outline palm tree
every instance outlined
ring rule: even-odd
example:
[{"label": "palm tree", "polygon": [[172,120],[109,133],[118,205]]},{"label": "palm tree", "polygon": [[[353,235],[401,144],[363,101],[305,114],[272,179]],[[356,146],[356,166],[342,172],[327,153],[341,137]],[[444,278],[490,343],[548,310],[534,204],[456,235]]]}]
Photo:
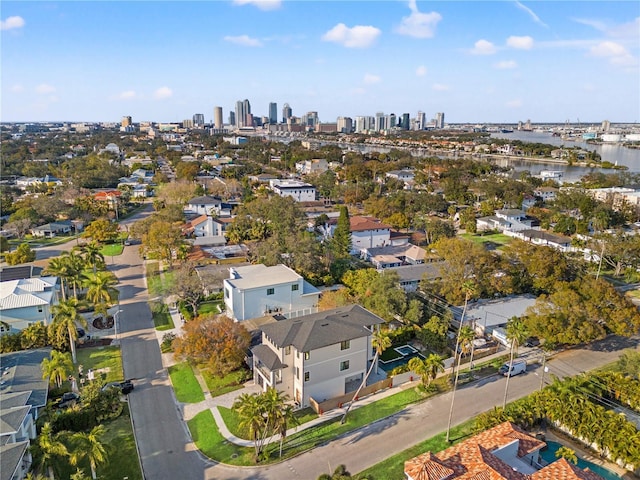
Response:
[{"label": "palm tree", "polygon": [[101,252],[101,247],[97,242],[93,241],[81,247],[81,251],[83,255],[84,260],[88,266],[92,267],[93,273],[95,274],[98,268],[104,268],[105,264],[104,256]]},{"label": "palm tree", "polygon": [[[528,336],[527,329],[524,320],[519,317],[512,317],[507,324],[507,337],[511,342],[509,367],[511,367],[513,363],[514,352],[517,352],[518,345],[524,342]],[[509,381],[511,377],[510,370],[507,375],[503,403],[503,409],[506,405],[508,392]]]},{"label": "palm tree", "polygon": [[63,382],[74,370],[73,364],[69,353],[65,353],[54,350],[52,350],[49,359],[45,358],[41,363],[41,367],[43,374],[42,379],[50,379],[50,383],[55,382],[58,388],[60,388]]},{"label": "palm tree", "polygon": [[357,398],[361,390],[365,385],[374,367],[377,363],[379,356],[387,349],[391,346],[391,340],[387,334],[378,329],[373,335],[371,342],[372,346],[375,350],[375,354],[373,358],[370,366],[364,377],[362,382],[349,403],[341,420],[341,424],[345,423],[348,412]]},{"label": "palm tree", "polygon": [[47,421],[44,425],[37,439],[37,449],[40,455],[40,467],[47,470],[50,479],[54,480],[53,464],[56,457],[66,456],[70,455],[66,447],[60,439],[60,434],[53,435],[51,424]]},{"label": "palm tree", "polygon": [[87,458],[90,464],[92,479],[96,480],[96,469],[97,465],[106,462],[106,450],[100,439],[105,431],[104,425],[98,425],[92,429],[89,433],[77,432],[72,435],[72,441],[75,446],[70,459],[72,465],[77,465],[83,458]]},{"label": "palm tree", "polygon": [[74,298],[77,298],[77,287],[81,285],[85,277],[83,273],[84,265],[84,259],[74,251],[64,251],[60,257],[67,266],[67,279],[68,285],[73,287]]},{"label": "palm tree", "polygon": [[[465,301],[463,310],[458,327],[458,331],[454,353],[454,355],[458,355],[458,349],[460,342],[461,334],[468,305],[468,302],[471,297],[477,293],[477,287],[475,283],[468,280],[463,283],[461,288],[465,293]],[[455,394],[457,389],[458,375],[459,371],[457,369],[456,372],[453,389],[447,428],[446,441],[450,442],[450,433],[451,423],[455,399]],[[458,360],[458,367],[459,365],[461,355]],[[455,361],[452,367],[455,368]]]},{"label": "palm tree", "polygon": [[86,328],[87,323],[83,316],[78,313],[78,301],[74,298],[62,302],[52,307],[53,317],[53,321],[51,325],[52,330],[59,336],[66,330],[68,334],[73,363],[76,363],[76,349],[75,342],[78,338],[77,325],[79,324]]},{"label": "palm tree", "polygon": [[555,453],[556,458],[563,458],[568,461],[576,465],[578,461],[575,451],[570,448],[565,446],[561,446]]},{"label": "palm tree", "polygon": [[277,412],[275,429],[280,436],[279,455],[281,458],[282,452],[283,444],[286,438],[287,432],[289,426],[295,426],[299,425],[298,419],[294,412],[292,405],[288,404],[283,407]]},{"label": "palm tree", "polygon": [[94,303],[96,311],[106,314],[107,305],[117,299],[119,291],[115,287],[118,282],[112,273],[108,272],[98,272],[86,278],[85,285],[87,287],[86,298],[90,301]]},{"label": "palm tree", "polygon": [[56,276],[60,278],[61,286],[62,299],[66,301],[67,279],[69,274],[68,267],[67,263],[60,257],[55,257],[50,260],[46,268],[44,269],[43,274]]},{"label": "palm tree", "polygon": [[261,440],[265,432],[265,419],[263,403],[260,396],[255,394],[248,394],[244,393],[234,401],[233,408],[239,416],[239,428],[247,432],[254,443],[256,461],[258,459],[262,451],[263,444]]},{"label": "palm tree", "polygon": [[444,361],[438,354],[430,354],[427,358],[423,359],[419,357],[415,357],[409,360],[408,365],[410,370],[421,376],[421,382],[427,389],[439,372],[444,371]]}]

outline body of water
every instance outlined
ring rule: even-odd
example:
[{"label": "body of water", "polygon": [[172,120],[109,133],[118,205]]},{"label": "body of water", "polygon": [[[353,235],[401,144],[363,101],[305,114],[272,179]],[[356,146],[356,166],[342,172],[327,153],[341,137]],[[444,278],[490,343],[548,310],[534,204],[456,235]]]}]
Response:
[{"label": "body of water", "polygon": [[[577,466],[582,469],[587,468],[604,478],[606,480],[618,480],[621,478],[612,472],[603,467],[582,459],[578,458]],[[551,463],[557,460],[555,453],[562,445],[556,442],[550,441],[546,441],[548,448],[541,452],[540,451],[541,456],[547,463]]]}]

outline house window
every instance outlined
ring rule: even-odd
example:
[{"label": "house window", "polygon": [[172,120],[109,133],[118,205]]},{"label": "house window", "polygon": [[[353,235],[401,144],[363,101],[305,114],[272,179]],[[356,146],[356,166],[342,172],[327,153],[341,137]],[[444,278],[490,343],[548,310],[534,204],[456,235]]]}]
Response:
[{"label": "house window", "polygon": [[297,291],[299,290],[299,286],[298,284],[294,284],[291,286],[291,290],[293,291]]},{"label": "house window", "polygon": [[350,340],[346,340],[341,342],[340,347],[341,350],[345,350],[350,348]]},{"label": "house window", "polygon": [[43,312],[43,308],[42,306],[38,306],[38,312],[41,313]]},{"label": "house window", "polygon": [[309,373],[308,371],[304,373],[304,381],[307,382],[310,380],[310,371]]},{"label": "house window", "polygon": [[226,287],[224,290],[225,298],[229,298],[230,294],[229,296],[229,291]]},{"label": "house window", "polygon": [[304,358],[305,360],[309,360],[310,356],[310,352],[304,352]]},{"label": "house window", "polygon": [[342,361],[340,364],[340,371],[348,370],[349,368],[349,360],[345,360],[347,361]]},{"label": "house window", "polygon": [[290,355],[291,353],[291,346],[286,346],[285,349],[285,355]]},{"label": "house window", "polygon": [[267,291],[267,295],[273,295],[275,293],[275,289],[273,288],[268,288]]},{"label": "house window", "polygon": [[295,374],[297,379],[299,380],[300,378],[299,371],[299,367],[296,366],[295,369]]}]

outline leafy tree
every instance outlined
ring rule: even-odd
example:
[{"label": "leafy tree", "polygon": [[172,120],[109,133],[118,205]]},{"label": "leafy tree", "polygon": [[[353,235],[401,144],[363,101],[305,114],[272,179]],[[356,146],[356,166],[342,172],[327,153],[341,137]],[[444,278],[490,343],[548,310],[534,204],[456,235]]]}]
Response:
[{"label": "leafy tree", "polygon": [[576,455],[575,451],[570,448],[565,446],[561,446],[555,453],[556,458],[562,458],[566,460],[571,463],[576,464],[578,463],[578,459]]},{"label": "leafy tree", "polygon": [[198,303],[204,294],[203,284],[199,277],[194,264],[190,262],[186,262],[174,271],[174,282],[170,290],[171,294],[177,295],[180,300],[184,301],[190,305],[193,312],[196,316]]},{"label": "leafy tree", "polygon": [[9,251],[10,248],[9,243],[7,238],[3,236],[0,236],[0,253],[7,251]]},{"label": "leafy tree", "polygon": [[640,381],[640,352],[634,352],[628,351],[623,353],[618,361],[618,364],[621,370],[625,375]]},{"label": "leafy tree", "polygon": [[172,260],[174,253],[176,254],[183,243],[182,233],[177,225],[164,221],[161,220],[152,222],[147,233],[142,235],[142,247],[145,252],[156,254],[162,260],[169,262]]},{"label": "leafy tree", "polygon": [[75,299],[71,299],[58,303],[52,307],[53,321],[49,327],[49,338],[62,338],[66,335],[67,336],[71,352],[73,363],[76,363],[76,347],[75,342],[78,337],[77,326],[79,325],[86,328],[87,324],[86,319],[78,313],[78,301]]},{"label": "leafy tree", "polygon": [[339,215],[331,243],[331,250],[335,258],[338,259],[349,258],[350,254],[352,241],[351,237],[349,213],[346,206],[340,206],[340,215]]},{"label": "leafy tree", "polygon": [[101,437],[105,434],[105,428],[102,424],[91,429],[89,433],[81,432],[77,432],[71,436],[73,447],[70,458],[71,465],[77,465],[82,460],[86,458],[89,462],[91,470],[92,480],[96,479],[96,466],[107,461],[106,449],[101,441]]},{"label": "leafy tree", "polygon": [[37,322],[30,325],[21,331],[20,339],[22,348],[25,349],[41,348],[48,345],[47,327],[41,322]]},{"label": "leafy tree", "polygon": [[222,376],[239,368],[243,364],[246,351],[250,342],[250,335],[244,327],[225,316],[202,315],[186,323],[183,329],[183,334],[173,342],[175,356],[187,358],[190,362],[206,364],[216,376]]},{"label": "leafy tree", "polygon": [[26,243],[21,243],[15,251],[5,253],[5,260],[7,264],[12,266],[30,262],[34,261],[36,258],[36,252]]},{"label": "leafy tree", "polygon": [[430,349],[438,351],[442,351],[446,347],[447,341],[447,336],[446,336],[450,323],[450,317],[434,315],[427,320],[418,333],[419,338],[423,344],[429,346]]},{"label": "leafy tree", "polygon": [[14,231],[19,239],[22,239],[29,231],[31,227],[34,223],[30,218],[24,218],[20,219],[12,220],[4,225],[5,230]]},{"label": "leafy tree", "polygon": [[43,470],[47,470],[50,479],[55,480],[53,467],[56,460],[62,457],[68,457],[69,453],[61,438],[61,434],[54,434],[51,425],[48,421],[44,425],[37,439],[34,447],[32,447],[36,457],[38,458],[38,464]]},{"label": "leafy tree", "polygon": [[43,374],[43,379],[50,379],[50,382],[56,384],[59,389],[70,373],[71,374],[74,370],[73,363],[70,354],[52,350],[49,359],[45,358],[42,362],[41,367]]},{"label": "leafy tree", "polygon": [[115,240],[119,234],[119,225],[105,218],[100,218],[87,225],[82,235],[83,237],[92,239],[102,243]]},{"label": "leafy tree", "polygon": [[424,386],[428,388],[439,372],[444,371],[444,361],[438,354],[430,354],[427,358],[423,359],[419,357],[415,357],[409,360],[408,365],[410,370],[421,376],[421,381]]},{"label": "leafy tree", "polygon": [[[523,319],[519,317],[512,317],[507,324],[507,339],[510,340],[510,355],[509,366],[513,365],[514,354],[517,353],[518,345],[523,344],[528,336],[527,326]],[[511,376],[509,373],[506,380],[504,397],[503,402],[503,408],[506,407],[508,393],[509,381]]]}]

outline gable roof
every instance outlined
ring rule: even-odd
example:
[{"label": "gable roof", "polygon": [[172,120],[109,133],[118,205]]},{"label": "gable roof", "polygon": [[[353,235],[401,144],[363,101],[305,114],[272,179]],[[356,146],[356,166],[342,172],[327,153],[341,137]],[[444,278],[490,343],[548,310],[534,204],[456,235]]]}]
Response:
[{"label": "gable roof", "polygon": [[380,229],[391,229],[390,225],[384,224],[378,219],[374,217],[364,216],[354,216],[350,218],[350,232],[361,231],[373,230]]},{"label": "gable roof", "polygon": [[588,469],[581,469],[575,465],[572,464],[565,459],[561,458],[553,462],[537,472],[531,475],[531,480],[602,480],[602,477]]},{"label": "gable roof", "polygon": [[18,392],[3,393],[0,397],[0,410],[27,405],[28,404],[28,400],[31,394],[31,391],[22,391]]},{"label": "gable roof", "polygon": [[9,480],[13,479],[15,473],[18,468],[29,445],[29,441],[20,441],[22,442],[11,443],[0,445],[0,457],[1,461],[0,476],[0,480]]},{"label": "gable roof", "polygon": [[429,451],[405,462],[404,472],[413,480],[445,480],[450,477],[454,472],[452,469],[442,464],[440,459],[439,459]]},{"label": "gable roof", "polygon": [[4,399],[5,395],[10,393],[31,391],[27,404],[33,407],[41,407],[45,406],[48,393],[48,381],[43,379],[41,365],[43,359],[50,356],[51,347],[0,354],[0,365],[2,365],[2,382],[0,382],[0,393]]},{"label": "gable roof", "polygon": [[25,418],[28,415],[31,408],[29,405],[7,408],[6,410],[4,407],[0,413],[0,436],[10,435],[16,433],[19,429]]},{"label": "gable roof", "polygon": [[206,205],[219,204],[221,203],[221,199],[217,197],[209,196],[206,195],[204,196],[195,197],[186,202],[190,205]]},{"label": "gable roof", "polygon": [[352,305],[285,320],[270,324],[260,327],[265,336],[278,347],[294,346],[297,350],[306,352],[345,341],[368,336],[373,333],[364,327],[384,323],[383,319],[358,305]]}]

